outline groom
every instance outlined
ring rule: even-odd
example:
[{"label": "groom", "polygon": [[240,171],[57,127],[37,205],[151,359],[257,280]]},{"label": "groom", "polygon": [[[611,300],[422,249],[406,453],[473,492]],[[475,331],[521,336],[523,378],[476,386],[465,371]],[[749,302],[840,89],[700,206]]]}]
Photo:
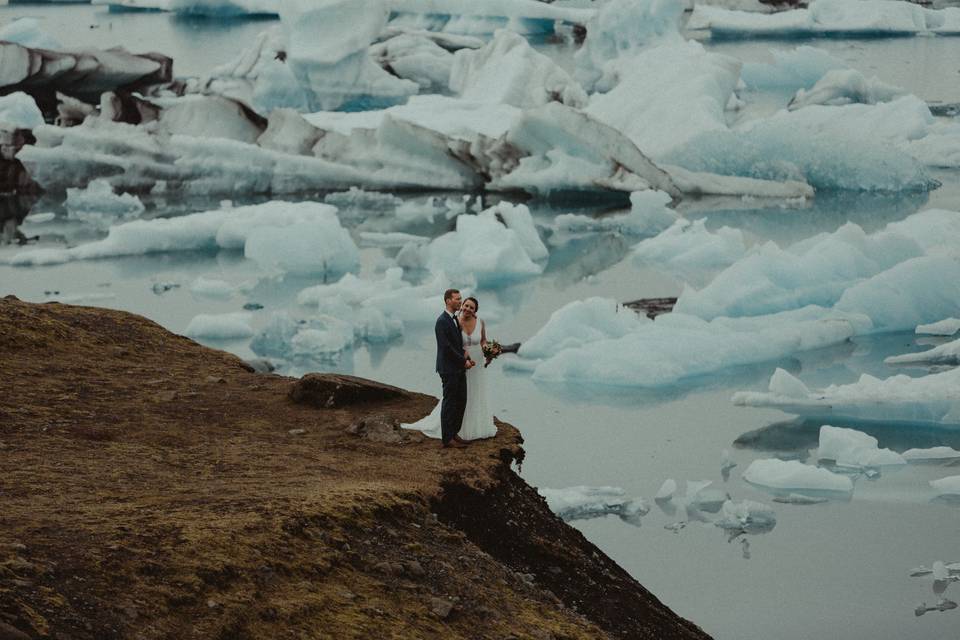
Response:
[{"label": "groom", "polygon": [[452,447],[461,448],[468,445],[457,434],[461,427],[467,400],[466,371],[476,365],[464,352],[461,330],[456,314],[461,305],[461,293],[456,289],[447,289],[444,294],[445,309],[438,318],[435,325],[437,348],[436,370],[442,381],[441,430],[443,447]]}]

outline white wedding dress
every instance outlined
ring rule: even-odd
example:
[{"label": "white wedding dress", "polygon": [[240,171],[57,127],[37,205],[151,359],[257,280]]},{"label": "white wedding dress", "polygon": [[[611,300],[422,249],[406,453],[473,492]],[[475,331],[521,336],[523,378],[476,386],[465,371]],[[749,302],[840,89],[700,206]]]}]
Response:
[{"label": "white wedding dress", "polygon": [[[482,319],[475,327],[473,336],[469,335],[461,330],[464,348],[478,365],[466,371],[467,393],[467,402],[461,429],[457,434],[464,440],[474,440],[496,436],[497,431],[489,405],[486,375],[486,370],[483,365],[485,361],[480,343],[480,338],[482,331]],[[424,418],[414,423],[401,425],[404,428],[419,430],[430,438],[441,438],[440,412],[441,402],[438,402],[431,413]]]}]

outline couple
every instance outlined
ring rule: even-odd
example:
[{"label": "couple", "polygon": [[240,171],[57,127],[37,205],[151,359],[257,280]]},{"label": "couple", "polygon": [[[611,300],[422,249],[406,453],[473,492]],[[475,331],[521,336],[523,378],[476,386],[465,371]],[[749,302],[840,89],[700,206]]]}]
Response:
[{"label": "couple", "polygon": [[486,342],[485,324],[477,315],[479,304],[475,296],[462,300],[459,290],[449,288],[444,294],[445,311],[437,318],[435,329],[437,348],[436,369],[442,380],[442,400],[431,414],[416,423],[403,426],[422,431],[428,436],[440,438],[444,447],[466,447],[467,441],[495,436],[497,432],[488,403],[484,367],[478,365],[484,362],[483,346]]}]

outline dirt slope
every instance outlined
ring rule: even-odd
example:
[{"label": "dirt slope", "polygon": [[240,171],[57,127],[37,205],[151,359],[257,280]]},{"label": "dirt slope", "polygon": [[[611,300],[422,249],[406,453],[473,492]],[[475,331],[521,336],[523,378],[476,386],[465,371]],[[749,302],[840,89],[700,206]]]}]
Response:
[{"label": "dirt slope", "polygon": [[[0,640],[31,638],[87,640],[175,638],[269,639],[278,638],[707,638],[699,628],[673,614],[576,531],[551,515],[541,497],[509,468],[523,454],[518,430],[501,422],[498,436],[461,450],[446,450],[414,433],[386,443],[347,432],[358,419],[384,424],[414,421],[429,412],[433,398],[357,379],[320,376],[312,382],[340,394],[328,402],[295,402],[289,395],[295,379],[252,373],[239,359],[170,333],[142,317],[116,311],[52,304],[34,305],[6,297],[0,307]],[[349,386],[355,396],[336,391]]]}]

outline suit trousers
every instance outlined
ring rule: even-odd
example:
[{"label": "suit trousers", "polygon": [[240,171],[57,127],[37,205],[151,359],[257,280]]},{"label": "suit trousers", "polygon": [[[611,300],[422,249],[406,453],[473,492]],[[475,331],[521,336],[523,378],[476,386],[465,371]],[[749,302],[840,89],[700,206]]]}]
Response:
[{"label": "suit trousers", "polygon": [[440,375],[442,382],[442,400],[440,417],[442,442],[445,444],[451,441],[460,430],[467,401],[467,388],[465,371]]}]

